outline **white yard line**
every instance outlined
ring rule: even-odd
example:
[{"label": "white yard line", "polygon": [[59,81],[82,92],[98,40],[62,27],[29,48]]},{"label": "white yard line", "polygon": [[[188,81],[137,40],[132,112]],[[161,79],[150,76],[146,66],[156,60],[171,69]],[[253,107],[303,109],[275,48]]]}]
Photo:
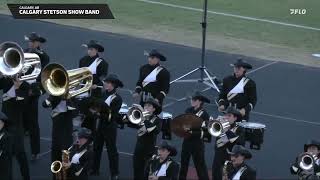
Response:
[{"label": "white yard line", "polygon": [[[224,16],[247,20],[251,21],[255,21],[267,23],[275,24],[284,26],[297,28],[311,30],[316,31],[320,31],[320,28],[318,28],[307,26],[289,23],[271,20],[259,18],[250,17],[227,13],[218,12],[216,11],[212,11],[208,10],[208,13]],[[156,1],[146,0],[135,0],[137,1],[146,3],[162,5],[164,6],[182,9],[200,12],[203,12],[203,10],[201,9],[184,6],[172,4],[164,3]]]}]

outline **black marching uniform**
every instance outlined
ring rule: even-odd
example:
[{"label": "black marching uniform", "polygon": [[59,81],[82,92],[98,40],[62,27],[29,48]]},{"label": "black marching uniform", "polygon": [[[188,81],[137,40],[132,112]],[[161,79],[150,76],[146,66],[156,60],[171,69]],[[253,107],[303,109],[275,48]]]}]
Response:
[{"label": "black marching uniform", "polygon": [[[92,57],[91,57],[87,55],[81,58],[79,64],[79,68],[84,67],[89,67],[94,71],[93,74],[93,83],[94,85],[103,86],[103,79],[107,76],[108,72],[108,63],[102,58],[97,54],[96,56]],[[93,131],[95,130],[94,125],[94,117],[88,111],[84,112],[83,112],[85,116],[84,121],[82,124],[82,127],[85,127]],[[83,98],[80,103],[83,104],[91,100],[88,99],[91,97],[101,98],[102,96],[102,89],[100,88],[95,88],[97,89],[93,89],[88,92],[87,97]]]},{"label": "black marching uniform", "polygon": [[[246,77],[244,73],[243,76],[237,78],[234,73],[233,75],[227,77],[223,79],[223,84],[218,100],[218,105],[220,106],[224,105],[226,109],[228,106],[232,106],[239,110],[243,108],[245,109],[245,115],[241,118],[244,120],[249,120],[249,114],[254,108],[256,104],[257,100],[257,98],[256,85],[254,81],[247,77]],[[252,66],[241,59],[238,59],[233,65],[233,66],[238,67],[242,67],[246,69],[252,69]]]},{"label": "black marching uniform", "polygon": [[298,158],[296,158],[296,160],[292,165],[290,168],[290,171],[292,175],[298,175],[298,179],[301,180],[320,180],[320,156],[319,154],[318,158],[315,163],[313,168],[312,169],[308,171],[301,169],[298,162]]},{"label": "black marching uniform", "polygon": [[[159,64],[153,66],[149,64],[148,64],[141,66],[139,72],[139,78],[136,84],[136,87],[135,92],[139,94],[141,94],[141,98],[140,103],[143,107],[145,101],[149,98],[154,98],[158,100],[160,104],[162,104],[164,99],[169,92],[170,84],[170,74],[168,70],[164,67]],[[166,61],[166,58],[156,50],[153,50],[149,53],[149,57],[157,57],[162,61]]]},{"label": "black marching uniform", "polygon": [[63,99],[61,96],[54,96],[50,95],[42,104],[44,108],[48,108],[51,107],[52,109],[51,115],[52,121],[52,131],[51,154],[51,158],[52,162],[57,160],[61,161],[62,155],[62,150],[64,150],[68,149],[71,145],[73,141],[73,135],[72,137],[73,129],[73,125],[72,120],[73,116],[72,111],[75,109],[71,106],[71,102],[72,101]]},{"label": "black marching uniform", "polygon": [[[181,155],[181,167],[179,177],[179,179],[186,179],[187,174],[189,165],[191,155],[197,172],[198,178],[202,180],[209,180],[208,173],[205,161],[205,145],[203,139],[203,133],[200,128],[199,130],[191,130],[191,136],[183,140]],[[187,113],[195,114],[206,122],[208,121],[210,116],[209,115],[206,110],[201,107],[199,109],[195,109],[191,107],[184,112]]]},{"label": "black marching uniform", "polygon": [[95,123],[94,140],[94,159],[93,172],[98,174],[100,167],[100,161],[104,143],[106,144],[108,154],[110,171],[111,171],[111,177],[116,177],[119,173],[119,157],[118,153],[116,140],[117,134],[117,121],[122,118],[119,113],[122,104],[122,100],[121,95],[117,94],[116,88],[110,92],[106,92],[104,99],[103,97],[103,102],[99,102],[103,104],[103,109],[99,116],[95,116]]},{"label": "black marching uniform", "polygon": [[[33,80],[31,80],[25,81],[30,84],[30,88],[28,94],[28,95],[25,99],[26,105],[23,112],[24,126],[29,133],[30,135],[31,154],[35,155],[40,153],[40,131],[38,117],[38,106],[39,98],[43,93],[44,95],[45,91],[42,87],[41,82],[41,76],[39,75],[37,79]],[[35,49],[29,48],[24,51],[27,53],[34,53],[38,55],[40,59],[41,63],[41,69],[42,69],[48,64],[50,60],[49,57],[46,52],[39,48]],[[27,73],[27,74],[31,73],[34,69],[35,68],[30,68]]]},{"label": "black marching uniform", "polygon": [[[231,151],[234,145],[238,144],[239,145],[244,145],[245,143],[245,132],[243,128],[242,127],[238,127],[234,122],[231,126],[231,128],[227,131],[225,136],[223,137],[218,137],[216,138],[215,151],[212,168],[212,175],[213,179],[221,179],[222,177],[222,168],[224,165],[225,161],[230,159],[229,156],[228,151]],[[225,139],[226,137],[226,140],[222,140]]]},{"label": "black marching uniform", "polygon": [[4,121],[5,125],[0,131],[0,176],[2,180],[11,180],[12,178],[12,156],[13,152],[12,151],[13,145],[13,141],[12,137],[6,129],[8,125],[7,126],[8,121],[6,116],[1,112],[0,113],[0,120]]},{"label": "black marching uniform", "polygon": [[2,100],[2,112],[6,114],[11,124],[8,129],[9,133],[13,136],[13,152],[20,166],[20,170],[23,177],[26,180],[30,179],[29,167],[24,146],[24,138],[23,117],[22,119],[23,113],[22,113],[24,106],[24,100],[28,93],[29,86],[27,82],[23,82],[18,89],[15,89],[14,84],[12,79],[6,77],[0,78],[0,87],[3,91]]},{"label": "black marching uniform", "polygon": [[[145,171],[145,178],[143,179],[148,180],[149,175],[150,176],[153,175],[158,177],[158,180],[178,180],[179,164],[169,157],[165,160],[162,162],[160,162],[159,156],[154,155],[149,161],[146,166]],[[164,168],[164,170],[161,169]]]},{"label": "black marching uniform", "polygon": [[143,179],[144,175],[144,170],[147,162],[152,156],[155,152],[156,148],[155,148],[157,140],[157,135],[159,134],[160,130],[160,123],[161,119],[156,115],[151,115],[148,119],[144,121],[144,125],[140,126],[138,133],[137,141],[135,147],[133,158],[133,162],[134,178],[135,180],[139,180]]},{"label": "black marching uniform", "polygon": [[91,141],[88,141],[88,142],[80,147],[77,145],[73,145],[71,149],[70,150],[70,157],[71,165],[67,170],[69,179],[74,180],[87,180],[89,175],[89,172],[92,166],[93,160],[93,155],[92,146],[90,145]]},{"label": "black marching uniform", "polygon": [[256,180],[256,174],[255,170],[254,170],[246,164],[244,162],[243,164],[236,168],[232,168],[232,169],[228,171],[228,179],[233,180],[233,179],[238,180]]}]

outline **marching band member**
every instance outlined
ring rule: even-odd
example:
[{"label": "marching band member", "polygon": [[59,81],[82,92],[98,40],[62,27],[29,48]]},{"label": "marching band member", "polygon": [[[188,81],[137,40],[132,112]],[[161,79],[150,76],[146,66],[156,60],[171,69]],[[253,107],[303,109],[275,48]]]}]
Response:
[{"label": "marching band member", "polygon": [[157,115],[161,114],[161,106],[157,100],[150,98],[145,101],[144,106],[144,110],[147,111],[152,114],[152,115],[148,117],[148,119],[144,121],[143,125],[139,126],[138,135],[136,144],[133,157],[133,162],[134,178],[135,180],[139,180],[143,179],[144,175],[144,170],[147,160],[150,159],[155,152],[155,148],[157,139],[157,135],[159,134],[160,130],[160,119]]},{"label": "marching band member", "polygon": [[5,114],[1,112],[0,113],[0,176],[2,180],[11,180],[12,178],[12,154],[13,154],[12,150],[12,146],[13,140],[12,142],[12,137],[7,130],[9,120]]},{"label": "marching band member", "polygon": [[[181,167],[179,175],[179,179],[186,179],[187,174],[189,165],[191,155],[197,172],[198,178],[202,180],[209,180],[208,173],[205,161],[205,147],[204,143],[202,139],[203,137],[203,133],[201,129],[198,130],[189,130],[187,131],[191,133],[191,136],[187,138],[184,138],[182,146],[181,157]],[[196,92],[193,96],[191,100],[191,107],[186,110],[185,112],[194,114],[200,117],[204,121],[208,121],[209,119],[209,115],[205,109],[204,108],[204,103],[210,103],[210,101],[207,97],[203,96],[200,92]]]},{"label": "marching band member", "polygon": [[304,147],[304,153],[302,154],[311,155],[313,158],[314,162],[313,167],[307,170],[301,168],[300,166],[301,158],[296,158],[296,160],[294,164],[293,163],[290,169],[291,173],[291,174],[298,175],[299,179],[306,180],[320,179],[320,142],[314,141],[316,140],[312,140],[305,144]]},{"label": "marching band member", "polygon": [[[83,44],[83,46],[87,47],[87,55],[81,58],[79,64],[79,68],[84,67],[88,67],[93,75],[93,84],[90,91],[79,95],[83,99],[83,103],[82,104],[87,102],[89,97],[102,97],[102,92],[101,88],[98,88],[98,86],[102,86],[103,84],[102,80],[105,79],[108,74],[108,63],[98,54],[104,52],[104,48],[98,41],[94,40],[90,40],[87,44]],[[94,120],[90,113],[91,112],[84,112],[85,117],[82,126],[85,127],[89,128],[90,130],[94,131],[94,123],[93,125]]]},{"label": "marching band member", "polygon": [[[26,81],[30,84],[30,88],[28,94],[25,100],[26,101],[26,105],[24,109],[23,115],[24,121],[24,127],[29,131],[30,137],[30,144],[32,156],[32,160],[36,160],[40,151],[40,131],[38,119],[38,105],[39,97],[45,92],[42,88],[41,83],[41,79],[40,74],[37,79]],[[41,44],[46,42],[45,38],[34,32],[33,31],[30,35],[26,35],[25,38],[28,42],[28,48],[24,50],[27,53],[34,53],[38,55],[40,59],[41,63],[41,69],[43,69],[50,61],[49,57],[45,51],[41,48]],[[34,71],[34,68],[30,68],[27,73]]]},{"label": "marching band member", "polygon": [[119,171],[119,157],[117,148],[116,144],[117,130],[117,121],[122,118],[119,113],[122,104],[122,100],[121,96],[117,92],[117,88],[122,88],[123,84],[116,75],[110,74],[104,81],[104,87],[106,91],[106,95],[103,100],[103,102],[98,102],[97,101],[98,105],[93,105],[93,112],[97,115],[96,122],[96,128],[94,140],[94,163],[92,173],[92,175],[99,175],[100,164],[101,156],[103,148],[105,142],[108,154],[110,171],[111,171],[111,179],[114,180],[118,179]]},{"label": "marching band member", "polygon": [[52,122],[52,131],[51,154],[51,161],[53,162],[57,160],[61,161],[62,154],[62,150],[68,149],[72,143],[73,141],[73,135],[72,137],[73,130],[72,115],[72,111],[75,110],[71,105],[71,100],[67,100],[65,99],[61,96],[54,96],[50,95],[48,98],[43,101],[42,106],[45,108],[51,108],[52,110],[51,114]]},{"label": "marching band member", "polygon": [[168,143],[169,142],[163,141],[158,148],[158,155],[154,155],[149,161],[145,169],[145,178],[143,179],[150,180],[178,180],[179,164],[172,159],[171,157],[176,156],[177,152],[176,148],[168,144]]},{"label": "marching band member", "polygon": [[28,83],[19,80],[17,76],[13,79],[9,77],[3,77],[1,74],[0,83],[0,87],[3,91],[2,100],[2,112],[6,114],[11,124],[8,129],[9,133],[13,136],[13,151],[16,158],[20,166],[20,170],[24,180],[30,180],[29,167],[25,150],[24,145],[24,138],[23,117],[22,119],[23,114],[22,111],[24,107],[24,100],[28,93],[29,85]]},{"label": "marching band member", "polygon": [[245,133],[243,128],[236,126],[236,122],[242,121],[241,120],[241,114],[238,110],[233,107],[228,107],[225,113],[224,118],[225,118],[229,121],[231,128],[225,133],[226,134],[216,138],[215,151],[215,153],[212,168],[212,175],[213,179],[221,179],[222,177],[222,168],[224,164],[225,161],[229,159],[228,151],[231,151],[233,146],[236,144],[244,145],[245,143]]},{"label": "marching band member", "polygon": [[249,166],[245,163],[245,161],[251,159],[252,155],[247,149],[240,145],[235,145],[229,153],[231,157],[231,162],[230,164],[226,163],[223,170],[224,177],[223,175],[223,180],[255,180],[256,178],[256,172]]},{"label": "marching band member", "polygon": [[140,67],[139,78],[136,84],[136,87],[135,92],[133,95],[134,98],[139,98],[137,97],[141,96],[140,102],[141,106],[143,106],[147,99],[152,97],[153,98],[157,100],[160,104],[162,104],[164,99],[168,93],[169,92],[170,84],[170,74],[168,70],[160,64],[160,61],[166,61],[166,57],[156,50],[153,50],[149,53],[148,58],[148,64],[144,65]]},{"label": "marching band member", "polygon": [[81,128],[78,132],[77,144],[76,142],[75,146],[74,144],[70,150],[70,160],[72,160],[68,163],[63,163],[63,166],[67,167],[68,177],[68,179],[73,180],[84,180],[88,179],[88,173],[92,165],[93,157],[93,153],[91,143],[91,132],[89,129],[85,128]]},{"label": "marching band member", "polygon": [[218,111],[224,111],[227,107],[231,105],[240,110],[241,115],[243,120],[249,120],[249,114],[251,110],[255,107],[257,100],[256,86],[255,82],[246,76],[246,72],[248,69],[252,69],[252,66],[241,59],[238,59],[236,63],[233,64],[234,68],[234,74],[223,79],[223,84],[222,89],[219,95],[218,102]]}]

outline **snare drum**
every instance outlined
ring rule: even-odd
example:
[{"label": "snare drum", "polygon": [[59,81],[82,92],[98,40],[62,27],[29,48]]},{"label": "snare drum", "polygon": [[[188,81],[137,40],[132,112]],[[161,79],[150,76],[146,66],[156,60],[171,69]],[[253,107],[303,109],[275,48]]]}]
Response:
[{"label": "snare drum", "polygon": [[245,129],[245,140],[249,142],[250,142],[250,148],[253,149],[259,150],[263,141],[264,132],[266,127],[264,124],[252,122],[242,122],[238,124],[240,125],[239,126]]},{"label": "snare drum", "polygon": [[172,114],[171,114],[167,112],[163,112],[158,116],[162,119],[161,124],[162,139],[169,140],[171,140],[171,132],[170,123],[172,119]]}]

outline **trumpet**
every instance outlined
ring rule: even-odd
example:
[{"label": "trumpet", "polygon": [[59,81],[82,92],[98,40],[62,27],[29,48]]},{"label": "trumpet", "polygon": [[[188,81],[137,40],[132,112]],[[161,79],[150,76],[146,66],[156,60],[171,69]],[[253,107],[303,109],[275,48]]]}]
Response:
[{"label": "trumpet", "polygon": [[69,153],[70,155],[70,148],[67,150],[63,150],[62,153],[62,162],[60,161],[54,161],[51,165],[51,172],[55,174],[56,178],[56,179],[61,180],[66,180],[67,178],[67,168],[63,166],[63,163],[68,163],[70,160]]},{"label": "trumpet", "polygon": [[127,114],[128,120],[133,124],[137,124],[135,125],[141,124],[152,114],[149,112],[144,110],[141,105],[135,104],[133,104],[132,107],[129,108]]},{"label": "trumpet", "polygon": [[218,116],[218,118],[216,119],[212,119],[214,118],[210,117],[210,120],[207,126],[208,131],[212,136],[216,137],[221,136],[227,132],[230,128],[231,127],[229,121],[222,116]]},{"label": "trumpet", "polygon": [[[23,50],[17,43],[13,42],[5,42],[0,45],[0,72],[5,76],[13,76],[18,75],[18,79],[21,81],[36,79],[41,72],[41,63],[40,59],[38,55],[34,53],[24,53]],[[29,74],[25,74],[33,67],[35,69]]]},{"label": "trumpet", "polygon": [[62,65],[53,63],[46,66],[43,70],[41,74],[41,82],[45,90],[50,94],[54,96],[65,96],[66,99],[69,99],[73,97],[83,93],[87,91],[91,88],[93,81],[93,76],[90,70],[86,67],[75,69],[70,70],[66,70]]},{"label": "trumpet", "polygon": [[311,170],[314,166],[314,165],[318,158],[315,156],[311,155],[307,153],[304,153],[300,155],[298,159],[298,163],[300,168],[306,171]]}]

